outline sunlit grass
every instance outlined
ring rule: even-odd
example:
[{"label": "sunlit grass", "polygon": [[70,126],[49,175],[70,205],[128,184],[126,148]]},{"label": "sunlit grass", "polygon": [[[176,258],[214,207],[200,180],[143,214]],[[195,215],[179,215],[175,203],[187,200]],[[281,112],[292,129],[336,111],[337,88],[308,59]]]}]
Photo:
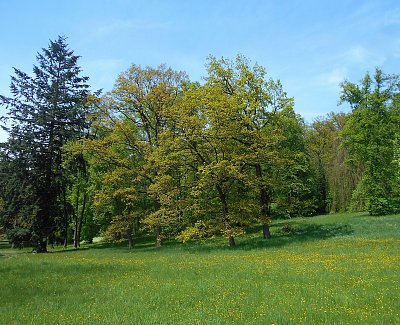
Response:
[{"label": "sunlit grass", "polygon": [[281,232],[283,221],[275,222],[272,230],[274,238],[266,242],[259,238],[261,234],[255,232],[237,240],[238,246],[232,250],[226,247],[227,243],[221,239],[200,243],[179,244],[171,243],[160,249],[156,249],[144,242],[131,251],[124,247],[92,248],[74,251],[58,251],[47,254],[33,254],[23,251],[0,248],[0,324],[273,324],[371,324],[400,324],[400,216],[371,217],[360,214],[344,214],[290,220],[292,232],[288,233]]}]

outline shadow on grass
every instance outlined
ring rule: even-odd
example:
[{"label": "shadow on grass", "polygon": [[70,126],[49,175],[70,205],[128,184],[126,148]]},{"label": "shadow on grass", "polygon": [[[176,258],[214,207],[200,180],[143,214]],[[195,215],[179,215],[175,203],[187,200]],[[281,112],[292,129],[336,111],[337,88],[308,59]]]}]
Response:
[{"label": "shadow on grass", "polygon": [[57,253],[69,253],[73,252],[84,251],[89,249],[89,247],[80,247],[76,248],[71,245],[66,248],[62,247],[48,248],[48,252],[46,252],[52,254]]},{"label": "shadow on grass", "polygon": [[277,229],[273,232],[273,236],[268,240],[261,238],[261,234],[259,237],[245,238],[242,240],[238,240],[237,248],[246,250],[251,249],[256,249],[272,247],[280,247],[294,243],[309,242],[324,240],[335,237],[348,236],[353,234],[354,232],[350,225],[326,224],[302,224],[301,226],[297,226],[293,222],[288,230]]},{"label": "shadow on grass", "polygon": [[[307,242],[311,242],[329,239],[329,238],[352,235],[354,232],[351,226],[347,225],[329,224],[304,224],[298,225],[292,222],[289,230],[282,230],[282,225],[278,224],[271,227],[272,237],[267,240],[263,239],[260,227],[254,227],[249,231],[250,235],[236,238],[236,247],[229,247],[226,239],[221,238],[199,242],[193,242],[181,245],[182,249],[189,252],[207,252],[215,250],[252,250],[274,248],[282,247],[296,243]],[[167,246],[179,246],[176,244],[170,244]]]},{"label": "shadow on grass", "polygon": [[[306,224],[299,222],[291,221],[289,231],[283,231],[282,226],[287,222],[284,220],[275,224],[271,227],[272,237],[268,241],[262,238],[261,226],[255,226],[249,229],[246,236],[236,238],[236,246],[232,248],[228,246],[227,239],[221,237],[197,241],[193,241],[182,244],[181,242],[174,240],[167,241],[159,248],[155,248],[155,240],[154,236],[143,236],[134,239],[135,245],[130,251],[151,251],[155,252],[166,249],[181,250],[187,252],[209,252],[217,250],[249,250],[264,249],[283,246],[301,242],[310,242],[327,239],[335,237],[352,235],[354,232],[350,225],[326,224]],[[115,243],[108,243],[104,242],[90,246],[90,249],[111,249],[128,251],[127,242]]]},{"label": "shadow on grass", "polygon": [[17,255],[22,254],[26,254],[31,252],[31,248],[27,247],[23,248],[12,248],[12,245],[6,240],[1,240],[0,243],[0,258],[4,257],[8,257]]},{"label": "shadow on grass", "polygon": [[[155,237],[153,236],[148,235],[144,235],[142,236],[134,237],[133,240],[134,248],[133,246],[132,251],[136,250],[141,249],[155,248]],[[127,240],[124,240],[124,241],[116,243],[104,242],[102,242],[90,245],[91,250],[92,249],[128,249],[128,244]]]},{"label": "shadow on grass", "polygon": [[[68,253],[93,249],[109,249],[119,251],[131,252],[140,251],[157,252],[161,250],[168,249],[179,250],[187,252],[209,252],[217,250],[253,250],[282,247],[286,245],[290,245],[295,243],[310,242],[329,239],[329,238],[352,235],[354,232],[351,226],[346,224],[305,224],[304,222],[291,220],[289,228],[284,230],[284,226],[287,222],[283,220],[272,225],[271,228],[272,237],[268,240],[262,238],[261,226],[254,226],[249,228],[246,236],[236,238],[236,247],[229,247],[226,239],[221,237],[197,241],[193,241],[183,244],[175,240],[166,241],[161,248],[155,248],[155,237],[147,235],[134,238],[134,247],[130,250],[128,249],[127,242],[113,243],[103,242],[81,247],[76,249],[71,246],[66,249],[61,248],[49,249],[50,254]],[[0,243],[0,247],[10,247],[4,243]]]},{"label": "shadow on grass", "polygon": [[11,244],[7,241],[5,240],[1,240],[0,243],[0,249],[7,249],[11,248]]}]

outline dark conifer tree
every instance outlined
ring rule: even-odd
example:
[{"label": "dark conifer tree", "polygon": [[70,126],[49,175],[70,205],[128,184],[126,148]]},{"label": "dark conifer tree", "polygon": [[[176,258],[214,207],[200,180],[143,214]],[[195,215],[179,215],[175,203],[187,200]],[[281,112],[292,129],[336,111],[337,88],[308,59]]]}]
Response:
[{"label": "dark conifer tree", "polygon": [[3,186],[7,189],[8,197],[3,198],[4,204],[3,220],[7,219],[7,225],[12,228],[24,226],[29,232],[38,252],[47,252],[47,239],[57,231],[61,229],[66,240],[68,206],[65,196],[66,184],[65,177],[62,167],[62,147],[68,141],[78,138],[88,126],[86,120],[87,109],[86,104],[89,93],[88,78],[80,76],[81,68],[76,64],[79,58],[68,47],[65,37],[59,37],[54,41],[50,41],[48,48],[43,48],[41,53],[37,53],[37,63],[34,67],[32,76],[14,68],[15,75],[11,77],[11,97],[0,96],[0,104],[5,105],[8,110],[9,125],[8,130],[9,136],[8,140],[3,146],[3,167],[8,169],[3,180]]}]

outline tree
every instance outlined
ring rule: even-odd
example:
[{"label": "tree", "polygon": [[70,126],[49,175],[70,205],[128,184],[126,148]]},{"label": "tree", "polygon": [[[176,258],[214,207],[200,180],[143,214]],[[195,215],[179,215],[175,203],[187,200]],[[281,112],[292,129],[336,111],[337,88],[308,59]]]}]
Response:
[{"label": "tree", "polygon": [[396,161],[396,140],[400,132],[400,112],[398,99],[400,87],[399,76],[385,75],[380,69],[376,69],[374,76],[367,73],[359,85],[346,81],[341,85],[342,89],[341,101],[349,103],[352,109],[342,133],[344,144],[349,151],[350,159],[362,164],[363,168],[362,176],[353,195],[353,199],[360,199],[365,200],[367,209],[371,215],[377,215],[395,212],[400,208],[400,204],[397,180],[395,176],[399,166]]},{"label": "tree", "polygon": [[32,175],[26,171],[29,170],[26,160],[22,159],[23,155],[19,157],[21,159],[14,159],[5,149],[5,145],[3,143],[0,158],[0,186],[2,190],[0,193],[3,207],[0,213],[0,218],[1,224],[5,231],[9,240],[14,247],[22,247],[24,242],[29,241],[32,235],[31,231],[34,221],[34,216],[37,212],[38,207],[31,182]]},{"label": "tree", "polygon": [[351,208],[351,200],[352,194],[361,177],[362,165],[360,161],[350,160],[349,154],[349,150],[344,146],[341,134],[348,118],[348,114],[342,113],[331,113],[327,116],[316,119],[311,125],[307,133],[307,148],[311,161],[314,178],[314,185],[315,195],[317,199],[317,212],[321,213],[332,212],[342,212]]},{"label": "tree", "polygon": [[82,150],[78,152],[74,151],[74,142],[70,142],[63,146],[64,155],[63,156],[63,168],[66,174],[67,190],[67,201],[72,209],[73,224],[72,227],[74,232],[73,237],[74,247],[76,248],[80,247],[81,235],[84,222],[88,211],[89,199],[88,195],[89,169],[88,162]]},{"label": "tree", "polygon": [[282,135],[282,140],[278,143],[279,147],[276,151],[279,158],[272,171],[273,193],[273,197],[275,205],[275,213],[283,217],[309,217],[315,213],[315,197],[313,189],[311,166],[310,159],[306,152],[305,133],[305,127],[303,121],[293,111],[285,112],[283,111],[281,115],[277,126]]},{"label": "tree", "polygon": [[[192,84],[181,99],[168,112],[168,123],[170,131],[164,133],[162,146],[160,146],[157,160],[162,170],[166,171],[164,176],[170,179],[179,174],[179,183],[169,183],[170,193],[175,190],[180,211],[186,218],[186,226],[179,238],[186,239],[192,236],[196,238],[209,235],[222,234],[227,238],[230,246],[235,246],[235,236],[244,232],[243,226],[248,222],[248,210],[252,203],[244,204],[246,196],[243,171],[241,161],[236,158],[236,142],[232,139],[235,132],[235,111],[234,99],[222,93],[216,88],[208,84],[201,86],[197,84]],[[198,231],[199,227],[203,228],[201,236]],[[171,204],[168,211],[173,211]]]},{"label": "tree", "polygon": [[92,154],[91,165],[100,169],[98,180],[101,185],[96,191],[95,197],[104,197],[103,203],[113,198],[113,203],[109,206],[116,209],[109,212],[112,219],[112,232],[129,232],[133,229],[125,229],[130,223],[134,223],[139,214],[143,216],[142,221],[149,227],[155,229],[156,237],[156,246],[160,246],[162,239],[162,227],[168,224],[162,199],[152,187],[160,176],[156,159],[153,154],[160,145],[160,137],[166,128],[165,111],[172,106],[182,92],[187,80],[185,73],[175,71],[163,65],[155,68],[132,65],[128,70],[120,74],[112,91],[102,98],[99,116],[99,121],[102,131],[97,139],[88,139],[84,144],[86,151]]},{"label": "tree", "polygon": [[[68,141],[79,137],[88,126],[86,118],[87,109],[86,104],[86,99],[89,93],[88,77],[81,77],[81,68],[76,64],[79,58],[68,47],[65,37],[59,37],[54,41],[50,41],[48,48],[43,48],[41,53],[36,54],[38,65],[34,66],[32,76],[14,68],[15,75],[11,77],[11,97],[0,96],[0,103],[8,108],[8,117],[12,124],[8,129],[9,137],[3,151],[7,158],[11,171],[8,177],[10,191],[17,191],[19,186],[23,192],[29,192],[30,199],[26,200],[20,196],[13,200],[6,200],[5,204],[10,213],[9,218],[20,218],[25,221],[32,220],[25,226],[29,227],[38,252],[47,252],[47,238],[58,230],[63,229],[65,242],[67,238],[68,216],[69,210],[66,198],[66,185],[64,171],[62,167],[62,147]],[[11,212],[14,205],[30,211]]]},{"label": "tree", "polygon": [[[208,74],[205,85],[192,84],[181,99],[169,109],[168,120],[170,133],[165,137],[165,143],[159,148],[164,149],[158,156],[158,161],[177,170],[181,168],[180,164],[186,166],[186,175],[190,175],[171,187],[182,186],[193,189],[178,197],[193,204],[182,203],[193,212],[187,217],[192,220],[180,237],[186,239],[191,236],[198,237],[222,232],[228,239],[231,246],[235,243],[235,235],[243,233],[245,225],[252,221],[255,215],[262,222],[264,239],[269,237],[269,225],[272,216],[271,207],[274,193],[278,193],[277,186],[283,191],[283,182],[277,183],[278,169],[283,170],[284,163],[298,166],[304,162],[298,159],[300,150],[305,155],[302,139],[304,128],[301,120],[293,111],[293,100],[287,97],[279,81],[266,80],[264,69],[257,65],[251,67],[245,58],[238,56],[235,61],[210,57],[208,63]],[[299,185],[305,181],[296,173],[292,173],[291,180],[296,179]],[[292,197],[301,195],[298,189]]]},{"label": "tree", "polygon": [[[133,248],[133,232],[138,230],[138,223],[142,220],[141,216],[146,213],[148,208],[152,203],[145,190],[148,185],[146,177],[142,174],[144,161],[142,156],[133,149],[132,145],[138,142],[138,128],[123,117],[119,119],[110,116],[103,112],[97,114],[100,119],[91,125],[97,137],[81,139],[69,144],[70,157],[78,157],[83,154],[87,167],[83,189],[79,192],[88,196],[87,201],[91,203],[90,209],[94,215],[95,222],[108,239],[113,240],[128,239],[130,248]],[[74,177],[71,196],[78,200],[77,192],[81,185],[80,178]]]},{"label": "tree", "polygon": [[[249,61],[242,56],[238,56],[234,62],[223,58],[218,60],[213,57],[209,57],[207,84],[211,87],[216,89],[234,102],[231,114],[234,123],[229,123],[231,139],[236,143],[236,156],[247,170],[248,178],[253,180],[249,186],[258,191],[258,201],[259,209],[258,218],[263,228],[263,237],[266,239],[270,237],[269,225],[272,218],[271,207],[273,200],[273,192],[278,193],[274,187],[277,183],[275,177],[279,168],[290,161],[294,165],[294,151],[304,151],[303,147],[294,148],[292,145],[289,149],[288,143],[298,143],[304,129],[301,119],[293,111],[293,99],[287,96],[279,80],[268,79],[264,68],[256,64],[251,67]],[[299,130],[295,137],[294,129]]]}]

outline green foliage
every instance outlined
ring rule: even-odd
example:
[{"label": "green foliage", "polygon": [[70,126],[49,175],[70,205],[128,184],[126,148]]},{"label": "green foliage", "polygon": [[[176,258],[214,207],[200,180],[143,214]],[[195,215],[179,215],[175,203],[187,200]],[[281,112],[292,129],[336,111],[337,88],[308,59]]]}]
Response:
[{"label": "green foliage", "polygon": [[213,237],[216,233],[211,229],[209,228],[209,224],[208,224],[201,220],[197,220],[194,225],[186,228],[177,236],[176,235],[176,239],[183,242],[184,243],[190,240],[199,240]]},{"label": "green foliage", "polygon": [[[183,73],[176,72],[163,66],[143,69],[135,65],[120,75],[113,90],[97,102],[97,112],[93,114],[92,131],[96,136],[81,140],[75,144],[77,153],[82,152],[89,165],[89,183],[79,193],[88,193],[94,218],[106,232],[116,233],[127,230],[125,223],[115,221],[135,215],[144,231],[156,229],[159,244],[162,238],[174,237],[185,238],[222,234],[229,239],[230,245],[234,245],[234,237],[243,234],[246,226],[256,218],[267,228],[272,218],[270,211],[273,200],[292,216],[308,215],[314,209],[308,176],[308,167],[303,140],[305,128],[301,118],[293,112],[293,100],[286,95],[279,81],[267,79],[264,69],[258,65],[250,66],[247,59],[238,55],[235,61],[210,57],[208,63],[208,74],[205,84],[190,83]],[[203,234],[197,234],[199,224],[204,224],[208,230]],[[79,180],[75,178],[72,193],[80,189]]]},{"label": "green foliage", "polygon": [[[319,213],[334,212],[344,212],[352,206],[357,202],[350,200],[361,178],[362,168],[362,163],[350,158],[348,149],[343,144],[341,133],[345,125],[348,118],[348,114],[340,113],[339,114],[331,113],[326,117],[315,120],[310,127],[307,133],[307,148],[311,163],[314,182],[314,189],[317,200],[317,210]],[[356,211],[362,210],[361,201],[358,201]]]},{"label": "green foliage", "polygon": [[154,69],[149,67],[144,69],[139,66],[133,66],[119,76],[113,90],[97,102],[98,110],[92,117],[95,137],[83,139],[78,147],[86,154],[90,168],[89,173],[90,183],[88,190],[93,201],[92,210],[98,223],[102,225],[103,231],[110,235],[125,232],[131,233],[134,223],[150,228],[156,228],[169,225],[175,219],[176,211],[170,208],[174,205],[166,190],[168,185],[167,176],[161,173],[157,155],[161,135],[166,128],[165,112],[174,102],[184,86],[186,79],[184,74],[162,66]]},{"label": "green foliage", "polygon": [[[207,84],[200,87],[193,85],[177,104],[175,110],[179,110],[179,120],[170,112],[170,122],[173,126],[175,132],[171,141],[167,141],[168,148],[174,148],[179,154],[182,166],[186,171],[186,175],[190,175],[181,182],[181,186],[192,189],[185,192],[186,196],[181,198],[183,208],[191,203],[188,223],[199,221],[207,222],[208,227],[214,228],[221,232],[228,238],[233,238],[235,234],[242,233],[241,227],[248,222],[248,217],[243,209],[243,197],[238,197],[236,193],[243,187],[246,177],[242,165],[236,154],[237,145],[231,136],[235,126],[233,117],[235,113],[233,100],[217,89]],[[170,149],[167,154],[173,159],[175,153]]]},{"label": "green foliage", "polygon": [[74,245],[76,248],[80,246],[81,239],[91,242],[95,234],[91,229],[93,229],[93,215],[91,209],[92,202],[89,191],[90,183],[90,167],[88,162],[88,158],[81,149],[80,142],[76,141],[77,142],[69,142],[63,146],[63,161],[62,163],[66,176],[67,187],[66,192],[66,200],[73,211],[70,226],[74,233],[73,237],[74,241]]},{"label": "green foliage", "polygon": [[[65,38],[59,37],[54,41],[50,41],[48,48],[44,48],[37,56],[38,65],[33,67],[33,77],[17,69],[14,70],[15,75],[11,77],[11,97],[0,96],[0,104],[6,106],[10,121],[9,138],[3,147],[3,155],[8,163],[11,172],[7,175],[7,190],[12,191],[16,194],[20,190],[25,193],[29,192],[28,205],[21,195],[13,195],[13,199],[7,196],[5,203],[9,212],[9,218],[33,219],[30,228],[35,237],[38,252],[47,251],[46,243],[47,238],[63,225],[68,217],[68,208],[65,199],[65,176],[62,167],[62,147],[69,140],[76,139],[88,126],[86,118],[86,99],[89,93],[87,83],[88,77],[80,77],[81,68],[77,65],[78,57],[68,47]],[[18,212],[14,211],[18,205],[23,207]]]},{"label": "green foliage", "polygon": [[118,76],[114,88],[102,97],[88,92],[87,77],[81,77],[76,56],[68,48],[64,38],[60,37],[40,53],[32,77],[16,69],[11,84],[12,98],[0,97],[1,103],[8,108],[11,121],[8,141],[0,149],[0,225],[17,239],[25,232],[35,241],[38,251],[46,251],[46,240],[62,235],[65,246],[72,235],[77,249],[82,239],[90,242],[99,231],[110,241],[128,240],[133,247],[133,238],[155,230],[157,247],[165,239],[177,238],[184,241],[222,235],[234,246],[236,236],[244,236],[246,229],[256,221],[262,225],[264,239],[269,237],[273,218],[307,217],[317,213],[367,209],[373,215],[393,213],[400,210],[400,148],[399,77],[385,75],[378,69],[372,78],[368,73],[359,85],[348,82],[343,82],[341,101],[349,103],[353,109],[350,114],[332,114],[316,120],[308,127],[294,109],[294,100],[286,94],[280,81],[269,78],[264,68],[239,55],[233,60],[210,56],[207,61],[207,73],[202,84],[190,82],[184,72],[175,71],[163,65],[143,68],[134,64]]},{"label": "green foliage", "polygon": [[7,232],[7,236],[8,240],[12,245],[13,247],[18,248],[23,248],[24,246],[28,246],[28,247],[32,245],[31,241],[32,237],[32,232],[28,229],[18,227],[14,227],[14,228],[8,230]]},{"label": "green foliage", "polygon": [[[293,112],[293,99],[286,95],[279,80],[267,79],[265,69],[257,64],[251,67],[248,60],[239,55],[234,62],[223,58],[218,60],[213,57],[209,57],[207,85],[213,88],[207,92],[213,91],[219,93],[226,103],[232,103],[229,109],[229,122],[225,121],[218,129],[218,137],[224,131],[227,137],[225,143],[231,140],[232,159],[238,162],[243,175],[242,180],[247,186],[247,193],[251,196],[258,196],[258,201],[247,200],[248,206],[258,202],[258,219],[267,228],[271,218],[271,205],[274,201],[283,209],[293,210],[291,215],[301,215],[306,210],[313,211],[312,200],[304,200],[304,193],[310,191],[305,177],[297,171],[306,168],[298,157],[304,155],[305,149],[303,142],[304,126],[300,117]],[[291,185],[286,181],[293,182],[293,187],[288,191],[286,187]],[[222,120],[220,117],[216,122],[220,125]],[[217,111],[220,115],[221,108]],[[300,208],[299,202],[303,204]],[[285,177],[283,172],[287,172]]]},{"label": "green foliage", "polygon": [[342,133],[344,145],[348,148],[351,158],[363,164],[363,175],[360,181],[359,193],[363,194],[367,203],[367,208],[372,215],[388,214],[396,211],[396,204],[394,203],[399,196],[397,177],[398,166],[396,159],[395,139],[400,130],[400,112],[397,100],[399,93],[399,77],[385,75],[377,68],[374,76],[366,75],[359,85],[348,82],[343,83],[341,100],[350,104],[353,110],[348,119]]}]

